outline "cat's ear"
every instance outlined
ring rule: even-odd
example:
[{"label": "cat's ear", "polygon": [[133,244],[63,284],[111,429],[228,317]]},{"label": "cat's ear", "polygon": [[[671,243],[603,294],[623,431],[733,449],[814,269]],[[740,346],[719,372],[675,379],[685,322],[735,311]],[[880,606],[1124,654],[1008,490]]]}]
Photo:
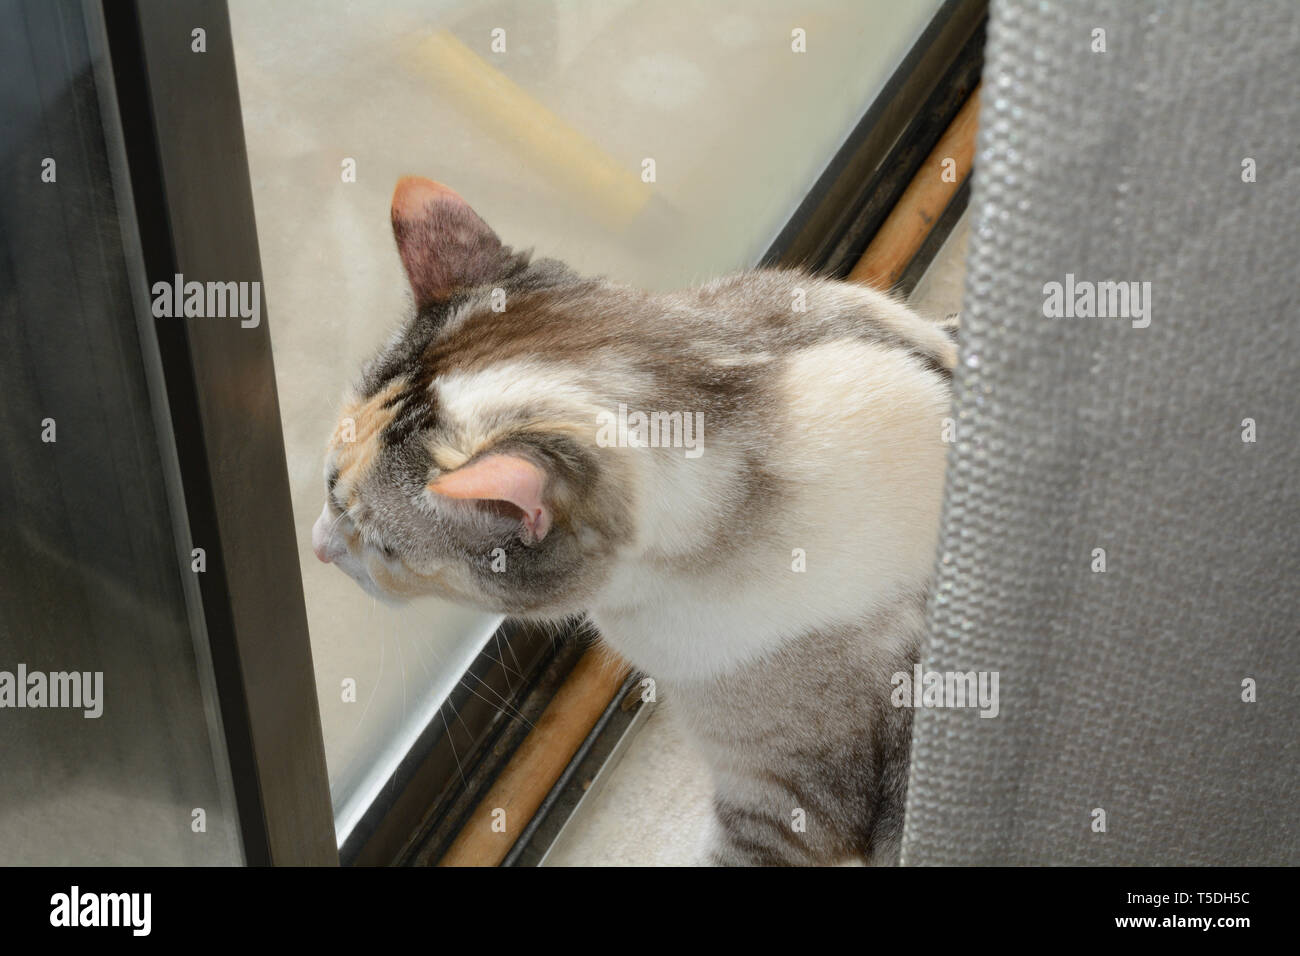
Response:
[{"label": "cat's ear", "polygon": [[448,498],[506,502],[521,510],[526,539],[532,543],[541,542],[551,527],[551,511],[542,500],[547,478],[544,470],[526,458],[514,454],[492,453],[444,474],[427,486],[431,491]]},{"label": "cat's ear", "polygon": [[400,255],[414,293],[417,308],[445,300],[458,289],[486,283],[497,276],[509,258],[509,253],[496,235],[459,195],[447,187],[424,178],[409,176],[398,181],[392,200],[391,215],[394,234]]}]

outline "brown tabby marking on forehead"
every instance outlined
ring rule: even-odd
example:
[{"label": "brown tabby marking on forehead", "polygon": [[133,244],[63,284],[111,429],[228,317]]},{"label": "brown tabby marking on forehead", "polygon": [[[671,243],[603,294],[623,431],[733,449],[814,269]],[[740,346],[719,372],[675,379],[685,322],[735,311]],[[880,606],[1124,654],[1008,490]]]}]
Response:
[{"label": "brown tabby marking on forehead", "polygon": [[[602,350],[625,348],[629,338],[625,312],[610,308],[610,286],[592,281],[567,287],[518,293],[507,298],[507,310],[503,313],[491,312],[486,296],[466,309],[466,320],[446,328],[428,343],[419,359],[427,375],[436,376],[453,370],[470,371],[499,363],[542,355],[555,362],[586,359]],[[638,298],[641,294],[619,289],[617,298]],[[573,308],[581,308],[583,322],[573,322]]]},{"label": "brown tabby marking on forehead", "polygon": [[[567,437],[574,448],[584,447],[591,439],[596,428],[571,418],[540,414],[532,416],[503,414],[498,418],[491,416],[470,417],[464,420],[452,420],[443,408],[444,417],[428,436],[428,450],[435,466],[442,471],[454,470],[491,451],[517,450],[535,457],[559,446]],[[551,491],[557,497],[566,476],[558,473]],[[553,456],[547,460],[554,467]]]},{"label": "brown tabby marking on forehead", "polygon": [[[428,447],[435,464],[444,469],[457,468],[486,452],[516,440],[531,444],[544,438],[553,441],[567,436],[578,444],[589,444],[595,433],[595,407],[588,408],[585,403],[563,402],[560,396],[536,399],[532,406],[507,402],[495,407],[491,403],[491,381],[471,378],[454,383],[465,386],[462,393],[448,400],[448,393],[435,387],[431,392],[439,405],[440,419],[428,433]],[[477,410],[462,414],[470,404],[477,405]]]},{"label": "brown tabby marking on forehead", "polygon": [[344,441],[343,427],[337,428],[331,437],[329,449],[341,494],[345,499],[350,497],[365,478],[382,448],[381,436],[396,414],[399,406],[391,401],[405,388],[405,379],[398,379],[368,398],[353,397],[345,406],[341,415],[341,421],[351,420],[355,428],[355,440]]}]

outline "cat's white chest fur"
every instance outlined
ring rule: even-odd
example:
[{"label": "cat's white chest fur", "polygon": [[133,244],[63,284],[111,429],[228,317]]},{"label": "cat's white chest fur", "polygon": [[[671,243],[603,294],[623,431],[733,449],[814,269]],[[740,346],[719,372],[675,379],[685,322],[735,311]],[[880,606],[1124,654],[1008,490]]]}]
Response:
[{"label": "cat's white chest fur", "polygon": [[652,676],[677,681],[719,677],[815,629],[861,620],[906,591],[923,586],[932,572],[946,457],[941,431],[949,397],[944,385],[901,355],[857,340],[839,340],[804,350],[789,362],[779,384],[786,410],[763,440],[772,484],[764,507],[750,514],[741,473],[746,450],[714,431],[714,439],[695,460],[660,450],[628,449],[637,468],[639,536],[635,552],[619,561],[588,613],[608,645]]}]

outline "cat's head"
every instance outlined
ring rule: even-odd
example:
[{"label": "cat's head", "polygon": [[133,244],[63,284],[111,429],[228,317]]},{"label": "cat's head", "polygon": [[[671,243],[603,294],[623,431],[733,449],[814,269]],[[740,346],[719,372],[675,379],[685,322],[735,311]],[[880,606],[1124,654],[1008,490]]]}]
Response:
[{"label": "cat's head", "polygon": [[593,440],[599,373],[579,371],[581,362],[555,362],[553,353],[574,348],[585,298],[601,283],[582,279],[555,260],[536,260],[508,248],[458,194],[427,179],[405,178],[396,186],[391,217],[397,245],[414,296],[416,313],[365,369],[358,385],[349,392],[326,455],[326,502],[312,533],[315,555],[337,566],[373,595],[393,601],[429,594],[490,611],[552,618],[579,610],[607,576],[615,551],[632,533],[625,477]]}]

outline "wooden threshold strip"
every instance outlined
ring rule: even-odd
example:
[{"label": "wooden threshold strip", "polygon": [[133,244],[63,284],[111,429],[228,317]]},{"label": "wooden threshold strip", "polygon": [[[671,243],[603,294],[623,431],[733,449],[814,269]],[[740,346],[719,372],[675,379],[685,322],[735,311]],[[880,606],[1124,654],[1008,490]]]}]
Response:
[{"label": "wooden threshold strip", "polygon": [[[972,167],[978,121],[979,87],[976,87],[922,165],[848,277],[848,281],[869,285],[884,290],[893,289],[949,204],[969,175]],[[952,160],[950,182],[944,179],[945,160]]]},{"label": "wooden threshold strip", "polygon": [[628,675],[629,667],[603,648],[592,647],[583,655],[531,730],[477,806],[437,866],[497,866],[505,858]]},{"label": "wooden threshold strip", "polygon": [[[626,678],[630,669],[598,646],[586,652],[476,808],[438,866],[497,866],[503,861]],[[847,279],[889,290],[899,279],[970,173],[974,156],[979,90],[977,86],[927,158]],[[953,159],[951,182],[944,179],[944,160]]]}]

